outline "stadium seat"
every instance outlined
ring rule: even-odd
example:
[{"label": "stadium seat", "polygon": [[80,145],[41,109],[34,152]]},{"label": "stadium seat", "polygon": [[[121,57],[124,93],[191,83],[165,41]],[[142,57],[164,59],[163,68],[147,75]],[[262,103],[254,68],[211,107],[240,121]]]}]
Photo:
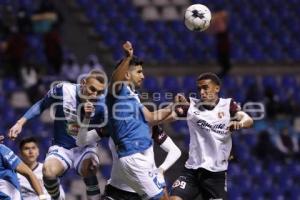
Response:
[{"label": "stadium seat", "polygon": [[177,10],[175,6],[170,6],[172,5],[168,6],[167,6],[163,8],[161,17],[163,20],[170,21],[179,19],[180,17],[179,12],[178,14]]},{"label": "stadium seat", "polygon": [[158,20],[160,18],[160,14],[157,9],[156,7],[152,6],[146,6],[145,8],[144,6],[142,13],[142,17],[144,20],[149,21]]},{"label": "stadium seat", "polygon": [[158,81],[155,77],[149,76],[147,76],[144,81],[143,83],[143,87],[149,92],[152,93],[160,91],[160,89]]},{"label": "stadium seat", "polygon": [[19,88],[15,80],[11,78],[4,78],[2,82],[2,90],[7,90],[12,92],[17,90]]},{"label": "stadium seat", "polygon": [[167,76],[165,77],[164,77],[162,85],[162,87],[166,89],[167,90],[169,90],[169,92],[175,93],[179,92],[180,88],[179,82],[177,78],[178,77],[171,76]]}]

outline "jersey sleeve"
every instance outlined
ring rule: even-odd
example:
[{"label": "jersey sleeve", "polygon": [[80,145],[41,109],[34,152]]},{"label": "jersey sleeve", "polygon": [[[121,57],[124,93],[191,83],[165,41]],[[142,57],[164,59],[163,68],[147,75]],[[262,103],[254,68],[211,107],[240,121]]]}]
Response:
[{"label": "jersey sleeve", "polygon": [[62,96],[62,84],[63,83],[59,84],[50,89],[46,95],[40,100],[36,103],[22,116],[28,120],[33,118],[39,115],[46,109],[50,107],[53,103],[58,101]]},{"label": "jersey sleeve", "polygon": [[230,103],[230,116],[233,117],[234,117],[237,112],[241,110],[241,108],[239,104],[240,103],[238,103],[232,99]]},{"label": "jersey sleeve", "polygon": [[4,145],[0,144],[0,151],[1,155],[3,158],[4,162],[10,169],[15,170],[16,170],[17,166],[21,163],[21,160],[17,155],[16,156],[14,152]]},{"label": "jersey sleeve", "polygon": [[157,125],[155,126],[153,126],[152,129],[152,138],[156,144],[157,143],[159,145],[161,145],[168,137],[166,133],[165,133],[161,127],[162,126]]}]

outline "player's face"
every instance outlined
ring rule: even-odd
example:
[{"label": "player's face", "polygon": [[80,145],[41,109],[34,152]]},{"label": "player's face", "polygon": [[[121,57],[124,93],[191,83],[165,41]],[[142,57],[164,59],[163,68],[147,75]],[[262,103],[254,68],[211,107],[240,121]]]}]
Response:
[{"label": "player's face", "polygon": [[94,100],[98,97],[104,93],[105,88],[105,84],[98,81],[97,79],[93,78],[89,78],[84,80],[83,80],[81,84],[82,88],[81,94],[82,94],[84,99]]},{"label": "player's face", "polygon": [[209,79],[206,79],[198,81],[197,85],[199,93],[200,93],[201,99],[204,102],[212,102],[212,103],[216,101],[218,97],[218,95],[220,88],[219,86]]},{"label": "player's face", "polygon": [[140,88],[144,79],[143,69],[141,65],[138,65],[134,67],[134,69],[129,72],[130,76],[129,75],[130,79],[129,80],[136,88]]},{"label": "player's face", "polygon": [[24,145],[21,150],[21,154],[22,160],[26,163],[32,163],[36,161],[39,155],[39,149],[36,143],[32,142],[31,142],[24,144]]}]

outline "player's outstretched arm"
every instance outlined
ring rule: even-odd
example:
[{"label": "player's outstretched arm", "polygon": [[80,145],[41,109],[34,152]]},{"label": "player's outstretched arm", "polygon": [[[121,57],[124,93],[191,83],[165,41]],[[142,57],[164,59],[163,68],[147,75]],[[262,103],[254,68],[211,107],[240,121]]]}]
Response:
[{"label": "player's outstretched arm", "polygon": [[187,100],[184,95],[180,94],[178,94],[175,96],[174,103],[172,106],[172,110],[173,109],[171,113],[167,117],[163,119],[160,123],[167,123],[172,122],[179,119],[180,118],[185,118],[187,116],[187,112],[189,108],[190,103]]},{"label": "player's outstretched arm", "polygon": [[22,175],[27,178],[32,187],[39,196],[39,199],[42,200],[46,200],[46,196],[43,194],[43,190],[40,184],[40,183],[35,175],[32,171],[27,165],[22,162],[20,162],[16,168],[16,171]]},{"label": "player's outstretched arm", "polygon": [[237,111],[234,117],[236,119],[235,121],[231,121],[228,127],[229,130],[238,130],[242,128],[251,128],[253,124],[253,119],[246,113],[242,111],[238,111],[238,113]]},{"label": "player's outstretched arm", "polygon": [[174,103],[170,103],[167,107],[151,112],[145,107],[144,107],[143,111],[146,118],[146,119],[151,126],[156,125],[173,121],[177,119],[177,118],[180,114],[179,113],[181,109],[181,106],[188,104],[189,106],[189,104],[183,95],[179,94],[177,94],[174,100]]},{"label": "player's outstretched arm", "polygon": [[52,104],[58,100],[59,99],[54,97],[61,95],[61,87],[57,85],[50,90],[48,92],[46,96],[37,102],[32,106],[29,109],[11,128],[8,133],[8,137],[13,140],[21,133],[23,127],[27,121],[41,114],[45,109],[50,107]]},{"label": "player's outstretched arm", "polygon": [[[125,57],[123,58],[121,62],[113,72],[112,75],[111,82],[109,88],[109,92],[111,93],[115,92],[116,87],[117,86],[113,85],[120,81],[123,81],[125,77],[125,75],[129,68],[129,63],[133,56],[133,49],[132,44],[128,41],[126,41],[123,45],[123,49],[125,53]],[[113,90],[115,91],[112,91]]]},{"label": "player's outstretched arm", "polygon": [[169,116],[171,115],[173,110],[172,105],[174,104],[171,104],[165,108],[160,109],[156,111],[151,112],[144,105],[143,109],[143,112],[145,116],[146,120],[151,126],[155,125],[160,124]]}]

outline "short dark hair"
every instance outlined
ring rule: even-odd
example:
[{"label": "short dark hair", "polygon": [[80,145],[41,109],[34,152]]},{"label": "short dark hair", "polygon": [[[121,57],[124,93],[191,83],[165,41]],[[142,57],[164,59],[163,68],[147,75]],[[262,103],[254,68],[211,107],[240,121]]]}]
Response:
[{"label": "short dark hair", "polygon": [[214,73],[208,72],[204,73],[203,73],[199,75],[197,81],[204,80],[208,79],[212,81],[217,85],[219,86],[221,85],[221,81],[219,77]]},{"label": "short dark hair", "polygon": [[[134,55],[130,61],[129,64],[129,68],[133,66],[143,65],[143,63],[144,63],[142,59]],[[123,57],[121,60],[119,60],[115,67],[115,69],[117,69],[124,59]]]},{"label": "short dark hair", "polygon": [[19,145],[19,149],[21,150],[25,144],[32,142],[36,144],[38,147],[39,142],[38,141],[35,137],[26,137],[28,138],[24,138],[20,141]]},{"label": "short dark hair", "polygon": [[132,66],[144,65],[143,64],[143,60],[140,58],[136,56],[133,56],[131,60],[130,61],[129,65]]},{"label": "short dark hair", "polygon": [[105,83],[106,78],[105,80],[106,75],[104,71],[96,69],[94,69],[90,71],[86,77],[86,79],[93,78],[94,78],[100,82],[101,83]]}]

